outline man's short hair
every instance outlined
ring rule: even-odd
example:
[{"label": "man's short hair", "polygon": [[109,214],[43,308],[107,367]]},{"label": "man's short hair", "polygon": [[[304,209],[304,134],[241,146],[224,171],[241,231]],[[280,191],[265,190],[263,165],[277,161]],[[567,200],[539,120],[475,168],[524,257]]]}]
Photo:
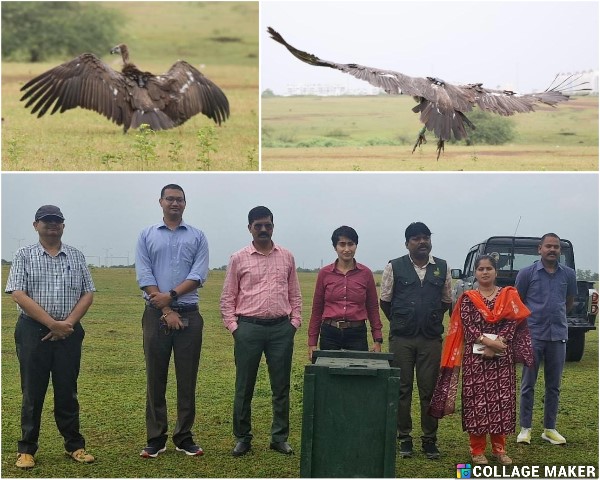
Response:
[{"label": "man's short hair", "polygon": [[542,245],[544,241],[547,237],[550,237],[558,239],[560,243],[560,238],[557,234],[550,232],[551,233],[547,233],[542,236],[540,241],[540,245]]},{"label": "man's short hair", "polygon": [[271,211],[267,207],[263,206],[258,206],[251,209],[248,214],[248,224],[251,225],[255,220],[266,217],[270,217],[272,223],[273,221],[273,215]]},{"label": "man's short hair", "polygon": [[405,236],[407,243],[410,238],[420,235],[424,235],[431,236],[431,232],[429,228],[425,224],[421,222],[413,222],[406,228],[405,232]]},{"label": "man's short hair", "polygon": [[164,194],[165,190],[169,189],[178,190],[182,192],[184,200],[185,202],[185,193],[181,186],[180,186],[176,184],[167,184],[169,185],[165,185],[161,190],[160,198],[164,198]]},{"label": "man's short hair", "polygon": [[354,228],[343,225],[334,230],[331,238],[333,246],[336,247],[340,237],[346,237],[353,241],[356,244],[358,244],[358,235]]}]

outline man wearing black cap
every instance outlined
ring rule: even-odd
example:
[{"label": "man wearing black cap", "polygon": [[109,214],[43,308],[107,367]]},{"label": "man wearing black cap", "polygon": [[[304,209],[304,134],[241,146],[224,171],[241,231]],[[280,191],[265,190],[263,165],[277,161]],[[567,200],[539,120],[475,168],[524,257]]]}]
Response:
[{"label": "man wearing black cap", "polygon": [[12,263],[5,291],[10,293],[20,312],[15,331],[16,350],[20,366],[22,394],[21,427],[23,436],[18,443],[17,468],[32,468],[35,464],[34,456],[37,450],[43,404],[51,374],[54,393],[54,415],[57,426],[64,439],[66,454],[79,463],[94,462],[94,457],[85,451],[85,441],[80,432],[79,405],[77,398],[77,385],[84,334],[80,321],[92,303],[95,288],[83,254],[76,249],[61,242],[61,238],[64,231],[64,217],[58,206],[44,205],[37,210],[33,226],[39,237],[39,243],[18,249]]},{"label": "man wearing black cap", "polygon": [[451,308],[451,277],[445,261],[439,258],[431,256],[431,231],[423,222],[414,222],[407,227],[405,233],[408,254],[390,261],[385,267],[382,277],[380,296],[380,306],[390,322],[389,349],[395,355],[391,366],[400,368],[400,388],[397,425],[400,444],[400,456],[413,457],[411,406],[415,370],[419,392],[422,433],[422,448],[428,459],[439,459],[440,453],[436,445],[438,421],[427,413],[435,385],[440,364],[442,347],[443,320],[445,312]]}]

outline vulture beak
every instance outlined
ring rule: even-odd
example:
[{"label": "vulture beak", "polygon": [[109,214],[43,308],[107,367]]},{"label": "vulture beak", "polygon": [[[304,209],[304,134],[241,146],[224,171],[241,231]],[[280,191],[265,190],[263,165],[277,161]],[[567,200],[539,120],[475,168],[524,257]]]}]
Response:
[{"label": "vulture beak", "polygon": [[117,54],[121,53],[120,46],[114,46],[110,51],[111,54]]}]

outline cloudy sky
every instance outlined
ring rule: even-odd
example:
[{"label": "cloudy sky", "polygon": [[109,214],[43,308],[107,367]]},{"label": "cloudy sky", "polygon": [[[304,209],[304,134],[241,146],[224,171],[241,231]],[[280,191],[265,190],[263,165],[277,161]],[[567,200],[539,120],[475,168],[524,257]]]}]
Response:
[{"label": "cloudy sky", "polygon": [[383,268],[389,259],[405,254],[404,229],[412,221],[424,221],[432,230],[433,253],[447,260],[452,268],[462,268],[467,249],[490,235],[513,235],[518,224],[517,235],[536,236],[552,231],[573,242],[578,268],[598,271],[599,196],[597,174],[429,173],[298,173],[199,173],[104,173],[2,173],[2,258],[11,260],[17,248],[38,241],[32,225],[34,213],[42,204],[57,204],[67,219],[63,241],[82,250],[90,263],[124,264],[133,261],[137,237],[142,227],[160,221],[162,214],[158,201],[160,190],[166,183],[177,183],[186,190],[187,206],[184,217],[187,222],[203,230],[209,239],[211,269],[226,264],[230,254],[248,244],[252,238],[247,229],[247,212],[256,205],[266,205],[273,211],[275,227],[273,239],[293,251],[299,267],[314,268],[335,260],[330,240],[332,230],[343,224],[353,226],[359,234],[357,259],[375,270]]},{"label": "cloudy sky", "polygon": [[448,1],[405,1],[383,2],[348,1],[343,2],[321,1],[261,1],[261,90],[269,88],[279,94],[284,93],[287,84],[304,83],[325,83],[345,85],[350,88],[361,87],[368,84],[336,70],[304,64],[293,56],[281,45],[271,40],[266,32],[267,25],[273,27],[293,46],[327,60],[343,63],[358,63],[366,66],[397,71],[413,76],[433,76],[451,83],[481,83],[490,88],[509,88],[526,93],[548,87],[557,73],[598,69],[598,2],[553,1],[549,2],[493,1],[468,2]]}]

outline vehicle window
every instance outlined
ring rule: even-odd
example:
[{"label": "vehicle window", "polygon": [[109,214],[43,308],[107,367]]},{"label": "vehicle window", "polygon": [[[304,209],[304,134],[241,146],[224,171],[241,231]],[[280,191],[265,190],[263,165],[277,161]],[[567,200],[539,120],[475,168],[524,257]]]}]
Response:
[{"label": "vehicle window", "polygon": [[[521,269],[534,263],[539,260],[537,245],[515,247],[514,254],[511,254],[511,245],[487,245],[486,252],[496,258],[499,272],[507,272],[512,271],[517,272]],[[566,264],[565,252],[562,252],[559,260],[561,264]]]},{"label": "vehicle window", "polygon": [[477,251],[475,250],[471,250],[473,251],[470,251],[465,262],[465,270],[464,274],[467,276],[472,276],[474,271],[474,262],[476,258]]}]

